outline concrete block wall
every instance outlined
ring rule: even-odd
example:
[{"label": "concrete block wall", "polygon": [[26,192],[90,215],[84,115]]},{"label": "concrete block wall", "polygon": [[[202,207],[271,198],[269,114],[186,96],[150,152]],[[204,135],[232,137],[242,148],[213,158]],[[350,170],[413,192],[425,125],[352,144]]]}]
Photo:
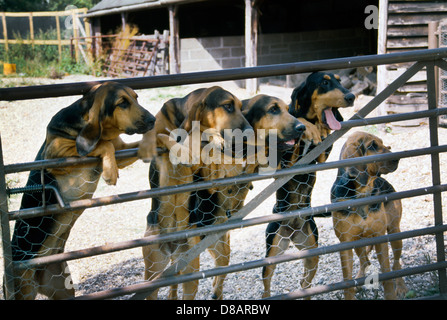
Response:
[{"label": "concrete block wall", "polygon": [[[328,30],[294,33],[272,34],[260,34],[258,44],[258,65],[265,65],[334,58],[374,53],[366,29],[340,29],[338,30]],[[243,67],[245,66],[245,59],[244,36],[229,36],[227,37],[187,38],[181,39],[181,73]],[[293,76],[288,79],[291,85],[296,85],[302,78]],[[267,82],[269,79],[261,79],[261,82]],[[286,77],[276,77],[284,81]]]}]

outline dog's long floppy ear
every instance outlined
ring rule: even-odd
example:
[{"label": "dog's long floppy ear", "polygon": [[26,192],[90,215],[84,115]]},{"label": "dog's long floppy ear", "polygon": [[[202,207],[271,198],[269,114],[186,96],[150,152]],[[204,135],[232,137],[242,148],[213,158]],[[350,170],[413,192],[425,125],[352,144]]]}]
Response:
[{"label": "dog's long floppy ear", "polygon": [[289,106],[289,113],[296,117],[304,117],[304,116],[307,112],[307,110],[310,105],[310,101],[311,97],[308,91],[307,83],[307,79],[298,87],[293,90],[291,97],[291,102]]},{"label": "dog's long floppy ear", "polygon": [[[368,181],[369,177],[368,169],[367,164],[358,164],[360,165],[352,166],[345,169],[350,178],[354,179],[362,185],[366,185]],[[343,159],[362,157],[366,155],[366,148],[364,144],[364,140],[362,139],[342,150],[342,155]]]},{"label": "dog's long floppy ear", "polygon": [[206,104],[205,100],[206,96],[206,94],[202,94],[193,101],[189,101],[187,102],[191,105],[186,107],[189,109],[188,115],[185,119],[181,127],[187,132],[190,132],[192,129],[192,122],[195,121],[200,121],[200,115],[203,111],[205,108]]},{"label": "dog's long floppy ear", "polygon": [[77,151],[80,156],[85,156],[94,150],[97,144],[100,139],[102,131],[101,121],[104,114],[105,105],[105,101],[107,90],[101,85],[95,85],[84,97],[85,103],[91,104],[90,108],[88,112],[88,120],[86,124],[82,129],[76,139],[76,147]]}]

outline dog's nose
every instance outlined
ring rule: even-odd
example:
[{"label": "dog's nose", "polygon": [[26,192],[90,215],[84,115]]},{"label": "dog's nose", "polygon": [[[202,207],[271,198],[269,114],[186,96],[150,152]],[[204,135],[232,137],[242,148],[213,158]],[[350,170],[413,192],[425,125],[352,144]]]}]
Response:
[{"label": "dog's nose", "polygon": [[353,105],[355,99],[355,95],[351,93],[347,93],[344,97],[345,100],[350,106]]},{"label": "dog's nose", "polygon": [[294,129],[297,133],[302,133],[304,132],[306,128],[303,124],[300,123],[296,125]]},{"label": "dog's nose", "polygon": [[145,125],[148,129],[149,130],[151,130],[154,126],[156,119],[150,112],[146,112],[143,117],[143,121]]}]

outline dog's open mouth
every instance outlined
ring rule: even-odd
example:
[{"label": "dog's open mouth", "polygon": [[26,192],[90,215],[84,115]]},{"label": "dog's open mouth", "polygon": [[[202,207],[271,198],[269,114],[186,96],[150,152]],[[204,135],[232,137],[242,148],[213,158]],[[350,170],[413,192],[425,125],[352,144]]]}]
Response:
[{"label": "dog's open mouth", "polygon": [[294,147],[297,142],[300,139],[291,139],[289,140],[280,140],[278,144],[278,148],[281,150],[288,150]]},{"label": "dog's open mouth", "polygon": [[341,128],[341,123],[336,119],[333,108],[329,107],[330,108],[326,108],[323,112],[323,122],[332,130],[340,130]]}]

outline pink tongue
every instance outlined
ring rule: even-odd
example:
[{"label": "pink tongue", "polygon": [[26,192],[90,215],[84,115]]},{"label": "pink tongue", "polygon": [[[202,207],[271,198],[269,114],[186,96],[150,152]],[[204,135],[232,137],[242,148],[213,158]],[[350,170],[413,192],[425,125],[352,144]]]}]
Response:
[{"label": "pink tongue", "polygon": [[326,118],[326,121],[330,129],[335,130],[340,130],[341,128],[341,124],[335,117],[332,111],[332,108],[329,108],[324,110]]},{"label": "pink tongue", "polygon": [[285,143],[285,144],[293,146],[295,144],[295,140],[291,139],[293,140],[290,140],[286,142]]}]

